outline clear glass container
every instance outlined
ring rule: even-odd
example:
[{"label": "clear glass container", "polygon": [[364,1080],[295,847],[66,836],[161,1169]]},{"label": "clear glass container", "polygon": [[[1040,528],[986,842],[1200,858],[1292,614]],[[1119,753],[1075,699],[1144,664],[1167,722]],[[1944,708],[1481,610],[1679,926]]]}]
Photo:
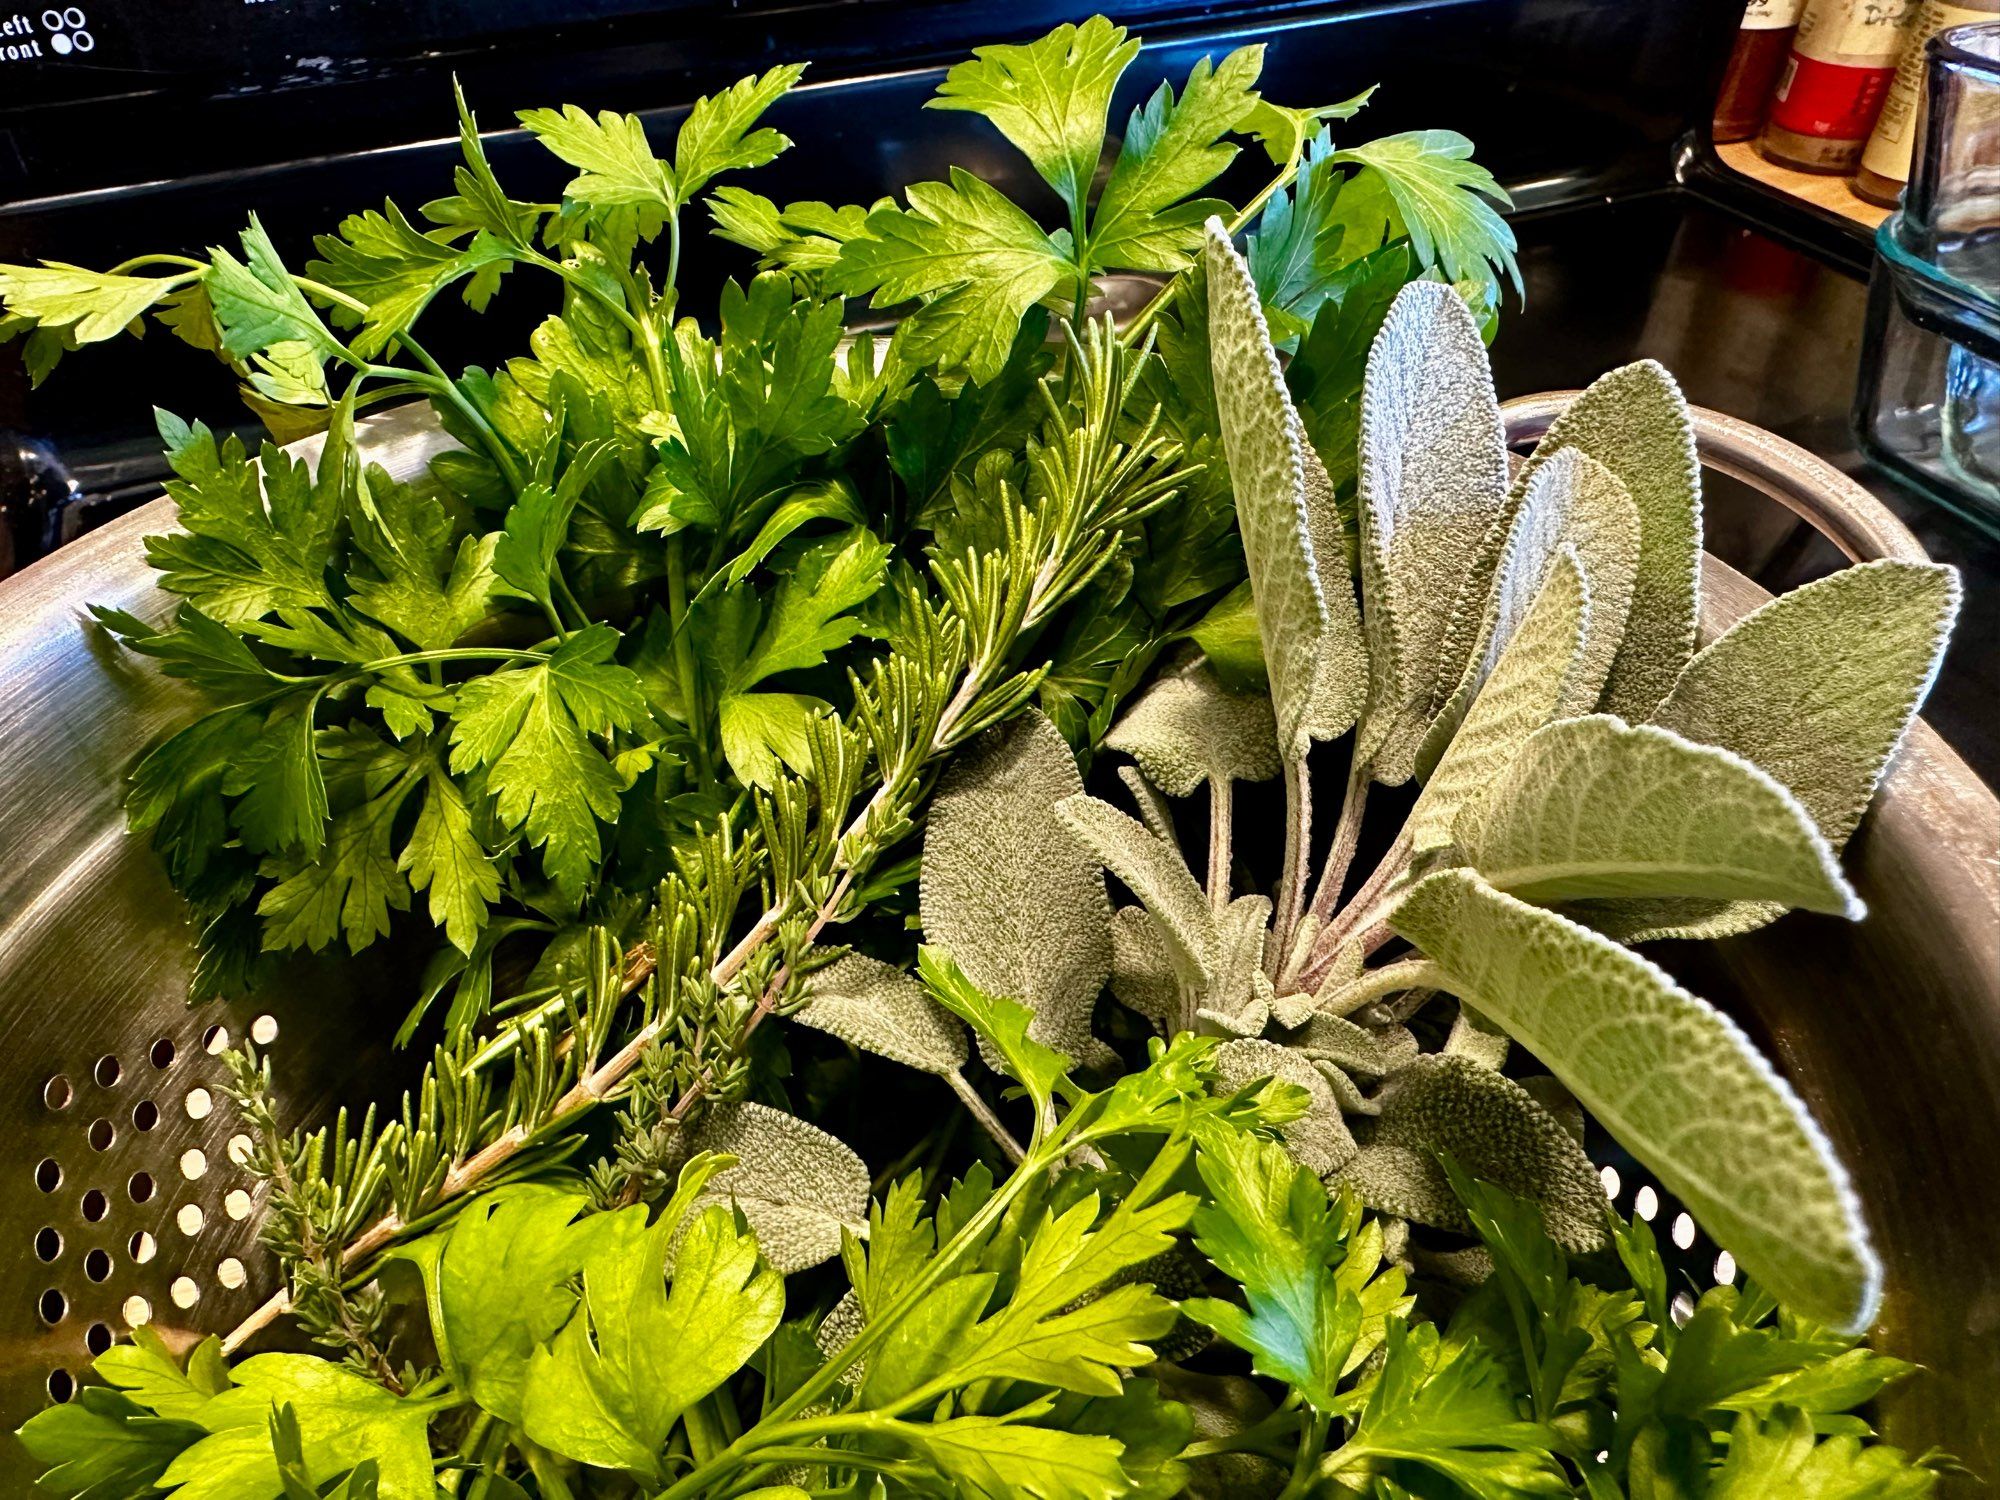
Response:
[{"label": "clear glass container", "polygon": [[1915,166],[1903,209],[1880,227],[1855,415],[1858,438],[1871,457],[1949,507],[2000,533],[2000,24],[1950,28],[1930,40]]}]

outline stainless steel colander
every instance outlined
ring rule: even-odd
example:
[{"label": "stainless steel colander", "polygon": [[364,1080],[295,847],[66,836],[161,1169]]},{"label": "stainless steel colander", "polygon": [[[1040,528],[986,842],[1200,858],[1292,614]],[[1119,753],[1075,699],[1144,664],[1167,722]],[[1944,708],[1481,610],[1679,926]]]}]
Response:
[{"label": "stainless steel colander", "polygon": [[[158,621],[172,609],[143,560],[139,537],[172,524],[164,499],[92,534],[0,587],[0,1192],[0,1428],[70,1394],[93,1354],[141,1320],[177,1343],[233,1328],[273,1291],[272,1268],[254,1243],[258,1196],[233,1159],[240,1130],[216,1053],[245,1034],[267,1045],[282,1106],[295,1124],[323,1120],[335,1104],[394,1097],[414,1066],[384,1045],[411,979],[367,964],[301,963],[253,1004],[186,1008],[191,952],[185,914],[144,842],[124,832],[122,779],[140,751],[189,707],[185,691],[110,644],[87,620],[86,604],[110,604]],[[1940,1442],[1990,1474],[2000,1471],[1989,1396],[2000,1380],[2000,1275],[1990,1249],[2000,1199],[2000,802],[1920,723],[1847,859],[1872,916],[1857,927],[1800,914],[1749,938],[1655,953],[1764,1033],[1852,1167],[1890,1271],[1884,1343],[1930,1368],[1890,1412],[1890,1436],[1913,1449]],[[1911,535],[1860,488],[1801,450],[1730,419],[1699,413],[1703,460],[1798,510],[1853,557],[1923,555]],[[1620,1210],[1650,1218],[1691,1291],[1730,1270],[1654,1180],[1603,1141],[1592,1143]],[[364,424],[366,454],[401,479],[413,477],[444,440],[423,408],[402,408]],[[1763,600],[1756,587],[1712,559],[1705,575],[1706,625],[1716,630]],[[1568,393],[1510,403],[1510,433],[1520,442],[1538,435]],[[31,1473],[18,1446],[0,1439],[0,1491],[21,1493]]]}]

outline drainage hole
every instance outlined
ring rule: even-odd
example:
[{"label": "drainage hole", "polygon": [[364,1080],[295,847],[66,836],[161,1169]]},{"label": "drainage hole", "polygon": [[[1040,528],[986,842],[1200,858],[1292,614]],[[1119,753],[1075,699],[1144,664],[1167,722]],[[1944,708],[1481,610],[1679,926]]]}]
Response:
[{"label": "drainage hole", "polygon": [[143,1170],[132,1174],[128,1182],[128,1192],[132,1202],[142,1204],[150,1200],[154,1193],[156,1184],[152,1176]]},{"label": "drainage hole", "polygon": [[91,1123],[88,1129],[88,1139],[92,1148],[100,1152],[109,1149],[115,1140],[116,1134],[115,1129],[108,1119],[100,1118]]},{"label": "drainage hole", "polygon": [[132,1113],[132,1120],[135,1128],[142,1132],[151,1131],[159,1122],[159,1110],[153,1101],[145,1100],[136,1105]]},{"label": "drainage hole", "polygon": [[43,1098],[46,1106],[52,1110],[62,1110],[70,1104],[74,1097],[74,1088],[65,1076],[59,1074],[50,1077],[46,1082],[43,1091]]},{"label": "drainage hole", "polygon": [[148,1232],[141,1231],[133,1233],[128,1242],[128,1250],[133,1261],[138,1264],[148,1264],[154,1257],[157,1247],[154,1237]]},{"label": "drainage hole", "polygon": [[86,1276],[93,1282],[101,1283],[108,1279],[112,1270],[112,1261],[108,1252],[101,1248],[94,1248],[85,1256],[84,1267]]},{"label": "drainage hole", "polygon": [[52,1158],[44,1158],[35,1168],[35,1181],[40,1190],[46,1193],[53,1193],[61,1185],[63,1174],[60,1165]]},{"label": "drainage hole", "polygon": [[206,1029],[202,1036],[203,1049],[211,1056],[218,1055],[230,1045],[229,1031],[219,1023]]},{"label": "drainage hole", "polygon": [[102,1190],[93,1188],[85,1193],[82,1200],[82,1214],[87,1221],[95,1223],[104,1219],[108,1211],[108,1198]]},{"label": "drainage hole", "polygon": [[62,1252],[63,1240],[59,1231],[51,1226],[40,1229],[33,1240],[37,1258],[46,1263],[55,1261]]},{"label": "drainage hole", "polygon": [[122,1067],[117,1058],[106,1054],[98,1060],[94,1068],[94,1077],[99,1085],[106,1088],[116,1085],[122,1075]]},{"label": "drainage hole", "polygon": [[52,1326],[61,1322],[67,1311],[67,1302],[61,1291],[53,1287],[43,1292],[38,1302],[38,1310],[43,1321]]},{"label": "drainage hole", "polygon": [[159,1069],[166,1069],[174,1060],[177,1051],[171,1038],[162,1036],[153,1043],[149,1054],[152,1064]]},{"label": "drainage hole", "polygon": [[87,1330],[85,1339],[86,1347],[93,1356],[99,1356],[108,1351],[114,1341],[114,1337],[110,1328],[102,1323],[95,1323]]},{"label": "drainage hole", "polygon": [[47,1390],[52,1401],[59,1404],[69,1402],[75,1391],[75,1381],[68,1371],[58,1368],[50,1372],[47,1381]]}]

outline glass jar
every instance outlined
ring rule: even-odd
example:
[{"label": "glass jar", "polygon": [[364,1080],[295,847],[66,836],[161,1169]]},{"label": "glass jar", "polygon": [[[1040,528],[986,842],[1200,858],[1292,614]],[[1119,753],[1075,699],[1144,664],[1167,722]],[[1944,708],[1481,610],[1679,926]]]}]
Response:
[{"label": "glass jar", "polygon": [[2000,533],[2000,24],[1948,28],[1930,41],[1916,135],[1917,157],[1904,207],[1879,228],[1855,417],[1858,438],[1867,454],[1944,504]]}]

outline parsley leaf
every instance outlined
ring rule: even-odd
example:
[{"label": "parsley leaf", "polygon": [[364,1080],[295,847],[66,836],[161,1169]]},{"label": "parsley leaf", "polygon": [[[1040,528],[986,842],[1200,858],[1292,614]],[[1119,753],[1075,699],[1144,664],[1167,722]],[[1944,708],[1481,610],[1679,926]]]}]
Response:
[{"label": "parsley leaf", "polygon": [[559,110],[543,108],[520,111],[516,117],[552,154],[580,171],[564,188],[564,197],[593,209],[632,207],[650,210],[650,234],[657,234],[676,199],[669,165],[653,155],[643,123],[634,115],[603,111],[594,118],[577,105],[565,105]]},{"label": "parsley leaf", "polygon": [[425,798],[397,864],[415,891],[427,891],[430,916],[456,948],[470,956],[487,919],[488,909],[501,898],[501,875],[474,830],[472,809],[464,793],[435,761],[425,772]]},{"label": "parsley leaf", "polygon": [[1194,66],[1177,100],[1171,84],[1163,82],[1153,96],[1131,116],[1117,159],[1092,217],[1087,256],[1094,269],[1116,268],[1171,273],[1186,268],[1200,245],[1205,219],[1228,208],[1212,199],[1186,200],[1210,184],[1234,159],[1239,148],[1221,139],[1238,128],[1259,99],[1254,87],[1263,66],[1263,47],[1249,46],[1232,51],[1218,67],[1205,57]]},{"label": "parsley leaf", "polygon": [[0,265],[0,303],[10,315],[51,334],[60,334],[72,345],[108,340],[130,329],[145,312],[186,287],[202,273],[192,270],[173,276],[151,277],[99,272],[61,262],[45,261],[35,266]]},{"label": "parsley leaf", "polygon": [[1111,97],[1120,77],[1139,50],[1139,43],[1100,14],[1078,25],[1063,24],[1031,44],[975,47],[973,58],[953,66],[928,108],[975,111],[989,119],[1026,155],[1039,174],[1060,195],[1078,224],[1102,149]]},{"label": "parsley leaf", "polygon": [[188,1497],[272,1495],[281,1492],[280,1459],[274,1441],[274,1418],[289,1408],[300,1443],[299,1463],[314,1486],[325,1483],[371,1460],[377,1467],[380,1500],[430,1500],[436,1489],[427,1436],[428,1419],[452,1400],[402,1399],[343,1366],[312,1356],[273,1353],[254,1356],[233,1368],[237,1385],[202,1404],[194,1419],[209,1434],[181,1452],[158,1482]]},{"label": "parsley leaf", "polygon": [[755,77],[744,78],[718,94],[697,99],[677,136],[674,160],[675,197],[678,205],[689,203],[709,181],[722,172],[765,165],[792,144],[788,137],[769,127],[752,129],[758,119],[799,80],[805,70],[805,64],[784,64]]},{"label": "parsley leaf", "polygon": [[[325,798],[333,813],[324,846],[267,858],[262,871],[278,880],[261,898],[256,909],[266,920],[262,946],[269,950],[297,947],[319,950],[343,932],[350,951],[357,951],[388,931],[390,911],[408,909],[411,889],[392,848],[396,819],[424,769],[405,752],[360,729],[318,731],[313,776],[325,765],[327,778]],[[281,723],[272,733],[290,736],[292,726]],[[261,780],[251,795],[265,788]]]},{"label": "parsley leaf", "polygon": [[1005,364],[1023,315],[1042,299],[1073,286],[1077,276],[1068,251],[993,186],[956,167],[947,183],[919,183],[908,188],[909,209],[883,207],[868,215],[866,236],[846,241],[829,276],[829,285],[848,296],[870,296],[876,308],[920,298],[924,304],[911,314],[910,357],[950,368],[962,366],[974,381],[991,381]]},{"label": "parsley leaf", "polygon": [[353,529],[358,552],[380,575],[373,578],[357,569],[349,574],[351,605],[391,629],[423,651],[447,647],[488,616],[496,581],[497,537],[465,535],[452,547],[454,528],[441,503],[412,486],[399,485],[378,469],[370,471],[370,489],[375,501],[374,516],[363,518]]},{"label": "parsley leaf", "polygon": [[865,528],[857,527],[807,546],[778,581],[761,629],[744,660],[729,676],[729,688],[739,693],[780,672],[816,666],[866,628],[860,617],[847,612],[872,596],[882,586],[891,549]]},{"label": "parsley leaf", "polygon": [[100,1387],[84,1386],[67,1403],[50,1406],[34,1414],[17,1432],[18,1441],[37,1464],[47,1467],[35,1484],[36,1493],[62,1500],[116,1500],[157,1493],[163,1475],[185,1449],[203,1438],[203,1430],[187,1421],[162,1419],[122,1394]]},{"label": "parsley leaf", "polygon": [[[666,1259],[685,1212],[672,1206],[649,1228],[644,1206],[611,1215],[582,1261],[582,1294],[577,1310],[553,1341],[530,1356],[521,1406],[523,1427],[538,1443],[579,1461],[663,1478],[661,1452],[680,1415],[746,1363],[780,1323],[784,1301],[783,1280],[760,1260],[754,1240],[738,1230],[731,1210],[713,1206],[695,1216],[673,1252],[672,1280],[666,1281]],[[677,1199],[688,1196],[686,1179]]]},{"label": "parsley leaf", "polygon": [[1434,1325],[1407,1326],[1399,1319],[1388,1324],[1384,1360],[1349,1440],[1325,1461],[1325,1471],[1336,1476],[1365,1474],[1407,1463],[1443,1474],[1476,1500],[1513,1500],[1532,1495],[1569,1496],[1572,1488],[1548,1452],[1556,1439],[1546,1427],[1520,1420],[1501,1368],[1478,1346],[1442,1347]]},{"label": "parsley leaf", "polygon": [[454,282],[472,276],[465,300],[480,311],[497,288],[497,277],[478,274],[490,268],[502,268],[516,257],[507,242],[481,229],[464,246],[454,246],[445,235],[419,232],[393,202],[385,202],[383,211],[354,214],[341,221],[335,234],[316,237],[314,244],[323,260],[308,262],[305,274],[366,304],[365,312],[336,311],[334,321],[362,329],[350,346],[358,357],[374,358],[414,324],[433,298]]},{"label": "parsley leaf", "polygon": [[456,774],[484,768],[501,824],[523,829],[530,843],[542,849],[544,868],[568,903],[579,900],[602,855],[598,823],[616,821],[621,784],[606,755],[592,742],[641,725],[649,713],[636,675],[612,660],[620,636],[607,625],[593,625],[572,635],[545,661],[474,678],[459,690],[453,709],[451,770]]},{"label": "parsley leaf", "polygon": [[255,214],[239,238],[245,255],[242,262],[220,247],[210,249],[211,266],[204,283],[224,353],[239,360],[287,343],[305,346],[315,364],[334,353],[340,346],[295,283]]},{"label": "parsley leaf", "polygon": [[1392,202],[1395,216],[1420,261],[1439,266],[1449,280],[1486,284],[1506,275],[1519,294],[1522,289],[1514,234],[1495,206],[1511,206],[1510,198],[1487,169],[1471,161],[1472,142],[1454,131],[1429,130],[1393,135],[1334,153],[1333,160],[1363,166],[1362,183],[1372,174]]},{"label": "parsley leaf", "polygon": [[1255,1370],[1291,1384],[1305,1400],[1322,1412],[1339,1409],[1339,1381],[1382,1339],[1386,1320],[1408,1308],[1400,1269],[1376,1276],[1380,1255],[1379,1228],[1371,1242],[1362,1237],[1359,1204],[1345,1193],[1334,1202],[1310,1171],[1296,1164],[1280,1144],[1236,1130],[1217,1130],[1202,1141],[1196,1163],[1211,1198],[1194,1213],[1195,1245],[1245,1290],[1247,1308],[1209,1297],[1184,1301],[1182,1311],[1251,1354]]}]

